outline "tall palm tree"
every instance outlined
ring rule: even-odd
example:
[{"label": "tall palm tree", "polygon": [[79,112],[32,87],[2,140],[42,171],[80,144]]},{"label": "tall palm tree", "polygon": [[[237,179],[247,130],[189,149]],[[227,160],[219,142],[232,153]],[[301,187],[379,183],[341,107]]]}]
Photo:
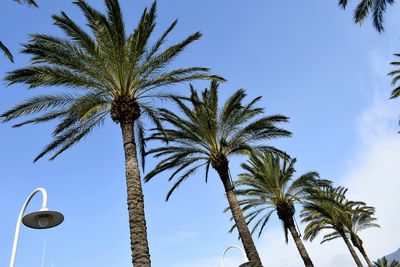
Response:
[{"label": "tall palm tree", "polygon": [[400,263],[399,262],[395,260],[391,262],[387,262],[389,261],[385,258],[381,258],[383,259],[380,259],[376,262],[374,263],[374,267],[400,267]]},{"label": "tall palm tree", "polygon": [[202,37],[199,32],[189,36],[181,42],[166,48],[162,48],[167,37],[177,24],[175,20],[155,43],[151,44],[150,40],[156,24],[156,1],[149,9],[145,9],[137,26],[131,34],[126,34],[122,13],[118,0],[104,0],[107,10],[106,15],[92,8],[85,0],[78,0],[75,4],[81,9],[92,32],[87,33],[64,13],[53,16],[54,24],[66,33],[67,38],[60,38],[53,36],[33,33],[29,42],[25,44],[23,52],[31,56],[31,65],[11,72],[5,77],[9,84],[22,83],[32,88],[42,86],[67,86],[69,91],[47,95],[36,96],[14,107],[0,116],[4,122],[24,116],[33,116],[15,126],[20,126],[28,124],[60,120],[53,133],[55,139],[36,157],[35,161],[50,153],[54,153],[50,159],[52,160],[85,137],[96,128],[102,125],[106,118],[110,115],[112,120],[121,126],[125,156],[126,179],[132,256],[133,265],[137,267],[150,266],[150,262],[142,187],[137,152],[144,158],[145,140],[145,128],[144,121],[146,117],[160,128],[159,112],[155,101],[169,96],[166,92],[161,90],[163,87],[197,79],[222,79],[209,74],[209,69],[197,67],[168,70],[168,66],[188,45]]},{"label": "tall palm tree", "polygon": [[293,180],[295,172],[294,166],[297,159],[282,159],[267,152],[262,153],[253,153],[247,163],[241,165],[246,172],[240,175],[235,185],[241,190],[237,190],[237,195],[242,197],[239,202],[243,211],[247,211],[245,218],[248,224],[255,220],[252,234],[259,228],[258,236],[260,237],[264,229],[272,214],[276,212],[279,218],[282,222],[285,234],[286,244],[288,241],[288,232],[290,232],[300,254],[306,267],[314,266],[301,239],[299,232],[297,230],[294,219],[295,211],[295,204],[303,201],[307,194],[307,188],[321,185],[331,185],[328,181],[319,180],[319,175],[315,172],[309,172]]},{"label": "tall palm tree", "polygon": [[[354,19],[355,23],[362,24],[366,19],[370,15],[372,15],[373,25],[379,33],[384,31],[384,16],[387,10],[387,7],[396,3],[396,0],[360,0],[354,12]],[[347,7],[349,0],[339,0],[339,5],[344,9]]]},{"label": "tall palm tree", "polygon": [[345,200],[345,195],[348,189],[341,187],[334,188],[330,187],[326,187],[322,189],[314,190],[308,195],[308,200],[304,202],[303,210],[301,215],[302,219],[302,222],[307,223],[304,239],[312,241],[322,230],[332,230],[334,232],[324,235],[322,243],[335,239],[338,234],[344,241],[358,267],[362,267],[363,266],[348,237],[346,225],[351,225],[351,215],[350,210],[360,213],[365,212],[369,212],[364,210],[365,203]]},{"label": "tall palm tree", "polygon": [[218,83],[213,80],[209,89],[205,89],[200,95],[191,87],[191,96],[187,98],[174,98],[174,99],[182,114],[165,109],[162,110],[162,118],[168,126],[162,130],[158,130],[150,139],[166,141],[169,145],[150,150],[148,154],[157,158],[164,157],[153,170],[146,175],[145,180],[148,181],[161,172],[171,169],[175,170],[168,180],[177,179],[167,195],[167,201],[173,192],[190,176],[200,168],[205,166],[207,182],[210,166],[217,172],[224,187],[231,211],[248,257],[253,266],[260,267],[262,264],[240,207],[230,175],[229,160],[231,156],[247,154],[256,150],[278,151],[271,147],[260,144],[260,142],[278,137],[290,136],[290,132],[277,127],[276,124],[288,121],[288,118],[280,115],[257,117],[263,114],[263,109],[254,106],[261,98],[256,98],[247,104],[242,103],[247,93],[241,89],[235,92],[225,103],[222,108],[219,107],[218,88]]},{"label": "tall palm tree", "polygon": [[[0,41],[0,49],[11,62],[14,62],[14,59],[12,53],[10,51],[3,42]],[[26,4],[30,6],[38,7],[37,2],[34,0],[13,0],[16,2],[22,4]]]},{"label": "tall palm tree", "polygon": [[[362,240],[358,234],[361,231],[373,227],[380,227],[376,222],[377,219],[372,216],[375,212],[375,208],[361,204],[355,208],[347,205],[342,206],[349,208],[348,213],[351,219],[344,221],[346,234],[351,241],[354,247],[356,247],[362,255],[365,260],[370,267],[374,266],[372,262],[369,258],[365,250]],[[336,238],[342,238],[338,232],[332,232],[329,236],[325,241],[332,240]],[[341,202],[347,201],[344,197]]]}]

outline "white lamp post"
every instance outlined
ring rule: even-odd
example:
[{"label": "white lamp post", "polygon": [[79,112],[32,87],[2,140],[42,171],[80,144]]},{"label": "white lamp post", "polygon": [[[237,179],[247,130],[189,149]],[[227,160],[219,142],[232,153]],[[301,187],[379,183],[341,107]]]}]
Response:
[{"label": "white lamp post", "polygon": [[[42,188],[38,188],[31,193],[28,197],[21,209],[17,222],[12,251],[11,259],[10,263],[10,267],[14,267],[15,263],[17,249],[20,231],[21,223],[30,228],[37,229],[46,229],[51,228],[57,226],[63,222],[64,218],[63,214],[53,211],[48,210],[47,205],[47,194],[46,190]],[[41,191],[43,197],[42,208],[37,212],[31,213],[25,216],[23,216],[29,203],[35,195]]]},{"label": "white lamp post", "polygon": [[224,267],[224,258],[227,252],[231,249],[235,248],[240,250],[243,256],[244,263],[239,266],[240,267],[251,267],[250,262],[249,262],[247,257],[243,249],[240,247],[236,245],[231,245],[233,246],[230,246],[226,249],[224,251],[221,257],[221,266]]}]

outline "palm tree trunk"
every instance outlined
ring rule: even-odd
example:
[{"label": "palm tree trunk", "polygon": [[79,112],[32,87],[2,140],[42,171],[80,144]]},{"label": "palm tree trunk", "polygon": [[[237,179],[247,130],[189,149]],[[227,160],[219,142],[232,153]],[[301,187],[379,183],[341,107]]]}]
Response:
[{"label": "palm tree trunk", "polygon": [[350,252],[358,267],[363,267],[363,266],[356,252],[350,242],[345,233],[340,233],[348,248]]},{"label": "palm tree trunk", "polygon": [[135,267],[150,267],[151,263],[147,235],[147,231],[144,207],[144,199],[137,156],[136,146],[133,127],[133,123],[123,123],[121,126],[124,146],[126,175],[127,195],[131,244],[132,258],[132,262]]},{"label": "palm tree trunk", "polygon": [[227,169],[218,171],[220,177],[223,183],[231,211],[243,245],[247,256],[250,262],[252,267],[263,267],[262,263],[249,230],[238,201],[236,195],[235,191],[230,179],[229,174]]},{"label": "palm tree trunk", "polygon": [[369,267],[374,267],[374,265],[367,255],[365,249],[364,249],[362,240],[356,234],[352,233],[351,234],[351,240],[353,244],[353,246],[357,248],[360,252],[364,258],[367,263]]},{"label": "palm tree trunk", "polygon": [[374,265],[370,259],[369,258],[365,251],[363,246],[361,245],[362,246],[357,246],[357,248],[360,252],[364,258],[367,263],[369,267],[374,267]]},{"label": "palm tree trunk", "polygon": [[286,223],[291,234],[299,252],[303,260],[306,267],[312,267],[314,266],[310,257],[309,256],[307,251],[297,231],[293,218],[290,218]]}]

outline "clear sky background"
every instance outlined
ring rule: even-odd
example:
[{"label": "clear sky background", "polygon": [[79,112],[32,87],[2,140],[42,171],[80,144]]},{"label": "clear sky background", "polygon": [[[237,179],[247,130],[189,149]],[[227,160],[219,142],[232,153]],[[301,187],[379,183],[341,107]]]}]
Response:
[{"label": "clear sky background", "polygon": [[[237,0],[225,1],[205,0],[201,1],[159,0],[157,35],[178,17],[179,24],[169,40],[171,44],[198,30],[204,33],[203,38],[188,49],[174,64],[178,66],[207,66],[230,81],[220,87],[221,101],[238,88],[246,88],[250,99],[260,95],[264,97],[260,105],[264,106],[269,114],[280,113],[289,116],[292,120],[285,126],[294,133],[293,137],[273,143],[298,158],[298,174],[313,170],[320,172],[321,176],[350,187],[350,196],[377,207],[377,213],[382,229],[371,229],[362,234],[368,252],[373,259],[390,253],[400,247],[399,222],[397,218],[399,200],[398,157],[400,142],[397,123],[400,112],[398,101],[387,101],[391,90],[390,79],[386,76],[393,53],[400,51],[399,4],[391,9],[387,17],[386,32],[381,35],[374,30],[369,22],[360,27],[352,23],[352,9],[355,3],[346,11],[339,9],[335,0],[278,1],[262,0],[243,1]],[[53,162],[44,160],[32,165],[33,157],[50,141],[52,125],[39,125],[13,129],[9,123],[0,127],[0,266],[8,266],[16,218],[25,199],[32,190],[40,186],[45,187],[49,194],[49,207],[64,212],[66,219],[62,226],[47,231],[36,231],[22,228],[17,266],[40,266],[43,244],[47,239],[46,266],[65,267],[131,267],[122,142],[120,128],[109,120],[104,126]],[[164,202],[165,195],[171,185],[166,181],[167,175],[163,174],[144,186],[149,237],[153,267],[219,267],[219,256],[228,245],[239,244],[236,234],[228,234],[230,216],[222,212],[227,204],[217,173],[212,173],[208,184],[204,183],[203,174],[199,172],[178,190],[168,203]],[[11,0],[3,0],[0,5],[0,38],[16,53],[30,32],[61,34],[52,24],[50,16],[63,10],[82,25],[84,21],[78,9],[66,0],[39,0],[40,10],[17,5]],[[292,240],[286,246],[280,223],[274,218],[261,238],[256,241],[265,266],[303,266]],[[317,267],[354,266],[342,240],[319,245],[319,239],[312,243],[305,243]],[[6,87],[3,81],[0,91],[0,112],[24,99],[53,89],[37,89],[29,91],[21,85]],[[133,1],[121,0],[128,29],[135,26],[144,7],[152,1],[137,0]],[[28,57],[17,54],[13,65],[4,58],[0,58],[0,76],[17,67],[26,64]],[[238,252],[231,251],[226,266],[237,266],[240,261]],[[240,173],[239,163],[243,158],[232,161],[232,175]],[[30,211],[39,209],[41,200],[39,196],[30,206]],[[92,4],[103,9],[103,0],[90,0]],[[175,89],[186,93],[188,86],[183,85]],[[157,161],[148,159],[148,171]],[[197,83],[198,88],[203,89],[207,83]]]}]

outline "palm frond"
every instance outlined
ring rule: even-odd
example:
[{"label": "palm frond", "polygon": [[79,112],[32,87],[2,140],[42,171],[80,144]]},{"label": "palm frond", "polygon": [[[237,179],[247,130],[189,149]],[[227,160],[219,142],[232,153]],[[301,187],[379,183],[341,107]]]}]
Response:
[{"label": "palm frond", "polygon": [[386,257],[385,257],[381,259],[378,259],[378,261],[374,263],[374,267],[400,267],[400,262],[399,262],[395,260],[391,262],[388,261]]},{"label": "palm frond", "polygon": [[26,4],[30,6],[37,7],[38,7],[38,5],[36,1],[34,0],[13,0],[16,2],[22,4]]},{"label": "palm frond", "polygon": [[[384,16],[387,10],[387,7],[396,3],[396,0],[360,0],[356,7],[354,13],[354,22],[358,24],[362,24],[368,16],[372,16],[373,25],[378,32],[382,33],[384,30]],[[348,3],[348,0],[339,0],[339,6],[345,9]]]},{"label": "palm frond", "polygon": [[356,232],[364,228],[373,227],[375,219],[372,216],[375,210],[373,207],[366,206],[365,202],[357,201],[351,201],[346,198],[347,188],[341,186],[334,188],[328,184],[323,186],[320,188],[315,188],[308,193],[307,200],[303,203],[304,207],[301,214],[302,222],[307,223],[305,230],[305,239],[313,240],[318,234],[320,232],[326,229],[331,229],[334,231],[325,235],[321,243],[327,242],[339,237],[348,238],[352,235],[356,235]]},{"label": "palm frond", "polygon": [[[287,214],[287,218],[279,218],[283,221],[293,218],[295,212],[293,207],[295,203],[306,199],[309,186],[318,186],[319,175],[315,172],[310,172],[303,175],[296,179],[292,179],[295,173],[294,167],[296,159],[281,158],[266,151],[262,152],[253,152],[250,156],[249,160],[241,165],[246,172],[241,174],[235,184],[237,188],[236,193],[241,199],[239,202],[242,209],[246,213],[246,217],[252,217],[248,222],[249,223],[257,217],[260,217],[257,222],[253,227],[253,234],[258,227],[259,229],[259,236],[261,235],[266,223],[274,211],[283,214]],[[288,239],[288,231],[287,226],[283,223],[286,243]]]},{"label": "palm frond", "polygon": [[[146,175],[145,180],[148,181],[157,175],[170,169],[174,170],[170,179],[190,168],[199,164],[206,167],[206,181],[208,178],[210,165],[214,168],[218,157],[227,158],[232,154],[246,154],[254,149],[262,149],[272,151],[277,149],[257,143],[268,139],[283,136],[289,136],[289,132],[278,127],[279,123],[285,122],[289,119],[280,115],[267,116],[256,120],[255,115],[262,115],[262,109],[254,107],[260,98],[256,98],[248,104],[243,103],[246,94],[243,90],[239,90],[230,97],[223,106],[219,109],[218,89],[220,84],[214,79],[208,88],[199,93],[190,85],[190,97],[171,97],[181,112],[177,113],[166,109],[159,109],[164,126],[162,130],[158,129],[147,139],[166,142],[168,146],[152,149],[146,154],[163,158],[154,169]],[[205,69],[194,68],[185,70],[178,70],[173,74],[189,73],[201,71],[205,71]],[[178,185],[185,180],[186,178],[178,179]],[[238,132],[243,133],[237,138]]]},{"label": "palm frond", "polygon": [[[153,33],[156,26],[157,8],[156,2],[144,10],[136,26],[131,34],[127,34],[122,12],[118,0],[105,0],[106,11],[102,12],[94,8],[86,0],[78,0],[74,3],[84,15],[89,30],[78,24],[64,12],[52,17],[55,26],[61,30],[63,37],[43,34],[31,34],[27,43],[23,45],[22,53],[30,55],[30,62],[28,66],[20,68],[8,73],[5,78],[9,86],[17,83],[26,84],[29,88],[66,86],[61,93],[38,96],[21,103],[2,114],[1,119],[5,122],[27,116],[24,121],[16,123],[15,127],[55,120],[59,121],[53,132],[54,140],[40,153],[36,160],[53,151],[52,159],[82,139],[94,129],[102,124],[111,111],[112,107],[116,110],[122,108],[119,99],[126,99],[138,107],[139,116],[132,122],[138,150],[143,169],[148,131],[146,121],[160,130],[161,135],[153,138],[165,138],[162,123],[163,118],[157,105],[159,100],[170,98],[176,94],[172,93],[164,94],[162,88],[199,79],[224,80],[220,77],[212,74],[208,68],[196,67],[169,69],[173,61],[194,42],[200,39],[201,34],[197,32],[171,46],[164,47],[166,39],[178,23],[174,21],[153,43]],[[111,118],[119,123],[124,120],[113,113]],[[2,50],[12,59],[11,55],[4,45],[0,43]],[[181,162],[177,161],[174,165],[171,161],[166,165],[178,167]],[[19,1],[34,5],[35,1]],[[71,94],[69,89],[80,89]]]},{"label": "palm frond", "polygon": [[11,62],[14,62],[14,59],[12,54],[8,48],[0,41],[0,49]]},{"label": "palm frond", "polygon": [[395,2],[395,0],[375,0],[375,3],[373,9],[373,24],[378,31],[379,32],[383,32],[384,30],[383,23],[384,25],[384,16],[386,12],[388,4],[389,5],[393,5]]}]

